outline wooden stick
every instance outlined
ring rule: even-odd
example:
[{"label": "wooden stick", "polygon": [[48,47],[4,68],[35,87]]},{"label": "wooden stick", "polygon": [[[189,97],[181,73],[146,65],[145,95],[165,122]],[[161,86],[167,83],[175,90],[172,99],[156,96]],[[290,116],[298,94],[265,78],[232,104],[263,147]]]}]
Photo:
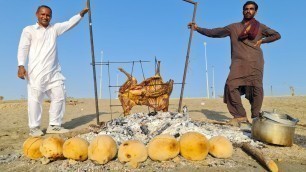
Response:
[{"label": "wooden stick", "polygon": [[260,150],[253,146],[248,143],[243,143],[241,146],[242,150],[243,150],[250,155],[256,160],[265,168],[272,172],[279,172],[278,167],[276,163],[268,157],[264,156],[264,155]]},{"label": "wooden stick", "polygon": [[167,123],[160,128],[155,131],[151,134],[151,138],[153,138],[158,135],[159,135],[169,127],[171,126],[170,123]]},{"label": "wooden stick", "polygon": [[296,124],[297,126],[306,127],[306,124]]},{"label": "wooden stick", "polygon": [[231,126],[228,122],[213,120],[209,119],[199,120],[195,119],[191,121],[200,122],[204,122],[212,124],[225,125]]},{"label": "wooden stick", "polygon": [[221,121],[213,120],[207,119],[206,121],[209,123],[213,124],[224,125],[231,125],[229,123]]}]

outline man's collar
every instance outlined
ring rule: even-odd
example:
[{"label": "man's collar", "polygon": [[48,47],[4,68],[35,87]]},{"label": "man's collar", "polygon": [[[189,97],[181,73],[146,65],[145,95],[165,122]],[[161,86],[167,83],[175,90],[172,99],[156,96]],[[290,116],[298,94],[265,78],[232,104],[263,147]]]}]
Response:
[{"label": "man's collar", "polygon": [[248,20],[244,19],[240,22],[243,24],[245,24],[253,20],[256,20],[254,17],[253,18]]},{"label": "man's collar", "polygon": [[[45,27],[40,26],[37,21],[34,26],[36,30],[37,29],[43,28]],[[51,26],[50,22],[47,28],[44,29],[50,28],[49,27]]]},{"label": "man's collar", "polygon": [[34,29],[39,29],[41,26],[36,22],[34,26],[36,28]]}]

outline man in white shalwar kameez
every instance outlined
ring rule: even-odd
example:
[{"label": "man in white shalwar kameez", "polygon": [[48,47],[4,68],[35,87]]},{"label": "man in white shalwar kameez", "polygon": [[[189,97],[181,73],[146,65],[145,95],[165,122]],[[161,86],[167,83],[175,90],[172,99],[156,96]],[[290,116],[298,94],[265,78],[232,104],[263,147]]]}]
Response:
[{"label": "man in white shalwar kameez", "polygon": [[[40,129],[42,110],[42,104],[45,93],[51,100],[49,112],[49,126],[46,132],[49,133],[64,133],[70,131],[61,126],[63,117],[65,110],[65,102],[66,96],[64,83],[65,77],[62,75],[57,53],[57,37],[77,25],[82,18],[88,11],[87,7],[83,9],[80,13],[74,16],[70,20],[61,23],[51,24],[50,23],[52,16],[52,11],[50,7],[43,5],[38,7],[36,14],[38,20],[36,24],[25,27],[22,32],[18,48],[18,77],[22,79],[27,79],[28,101],[28,123],[30,130],[29,136],[40,136],[44,134]],[[25,68],[26,62],[28,65],[27,71]]]}]

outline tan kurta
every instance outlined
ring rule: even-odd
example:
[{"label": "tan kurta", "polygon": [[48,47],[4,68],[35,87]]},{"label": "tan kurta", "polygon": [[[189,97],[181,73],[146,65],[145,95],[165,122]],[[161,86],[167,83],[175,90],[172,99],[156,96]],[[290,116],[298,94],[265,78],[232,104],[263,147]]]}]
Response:
[{"label": "tan kurta", "polygon": [[263,74],[264,64],[263,54],[261,48],[254,46],[258,40],[263,39],[263,43],[268,43],[280,39],[280,34],[274,30],[268,27],[263,24],[260,24],[259,31],[255,39],[253,40],[248,40],[240,41],[238,38],[244,27],[243,22],[234,23],[222,28],[209,29],[203,28],[198,28],[197,31],[202,34],[209,37],[217,38],[221,38],[225,37],[230,36],[231,44],[231,59],[230,72],[227,79],[226,84],[230,87],[230,91],[231,90],[240,86],[253,86],[262,87]]}]

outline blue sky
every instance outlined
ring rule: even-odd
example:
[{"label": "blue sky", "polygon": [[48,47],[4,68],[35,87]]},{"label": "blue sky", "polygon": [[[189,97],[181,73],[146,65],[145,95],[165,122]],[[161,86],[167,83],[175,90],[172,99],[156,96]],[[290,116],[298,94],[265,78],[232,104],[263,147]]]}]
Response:
[{"label": "blue sky", "polygon": [[[91,0],[93,29],[96,62],[101,60],[101,51],[103,51],[103,61],[109,61],[114,62],[119,61],[146,60],[152,62],[143,64],[144,74],[146,78],[154,75],[154,57],[161,61],[161,71],[164,81],[172,79],[177,83],[181,83],[183,74],[189,36],[189,31],[186,24],[192,20],[193,6],[181,0],[135,0],[131,1],[123,0],[110,1],[102,0]],[[306,45],[303,35],[306,25],[305,19],[306,15],[305,11],[306,1],[302,0],[288,1],[277,1],[258,0],[259,9],[256,19],[277,31],[282,35],[282,39],[274,43],[262,45],[265,59],[264,87],[266,97],[271,95],[271,85],[273,95],[290,95],[290,85],[295,88],[296,95],[306,95],[306,64],[305,55]],[[29,1],[15,0],[0,0],[1,11],[0,20],[2,24],[0,28],[1,37],[0,44],[0,56],[2,60],[0,70],[0,95],[7,99],[18,99],[26,97],[26,82],[17,78],[17,48],[21,32],[25,26],[34,24],[36,20],[35,12],[38,6],[44,4],[50,6],[53,10],[53,17],[51,22],[63,22],[76,14],[85,6],[86,0],[33,0]],[[60,37],[58,41],[58,51],[61,64],[66,81],[67,96],[79,98],[94,98],[93,76],[92,72],[90,42],[87,14],[80,24]],[[230,59],[230,45],[229,38],[216,39],[204,37],[198,33],[194,33],[190,56],[190,61],[187,76],[184,97],[206,97],[206,85],[204,51],[203,43],[207,41],[207,50],[209,83],[212,87],[212,66],[214,66],[214,76],[216,95],[223,95],[223,87],[229,71]],[[242,5],[247,1],[243,0],[199,0],[196,21],[199,26],[209,28],[222,27],[234,22],[242,21]],[[117,85],[117,78],[120,86],[125,80],[125,76],[118,72],[117,68],[122,67],[127,71],[131,71],[132,64],[111,64],[110,69],[110,85]],[[103,66],[102,77],[102,98],[109,98],[107,66]],[[133,73],[140,83],[142,80],[142,71],[139,64],[135,64]],[[175,85],[173,90],[172,97],[179,97],[181,85]],[[100,66],[97,66],[97,72],[98,90],[100,79]],[[116,96],[115,89],[111,88],[111,95]]]}]

